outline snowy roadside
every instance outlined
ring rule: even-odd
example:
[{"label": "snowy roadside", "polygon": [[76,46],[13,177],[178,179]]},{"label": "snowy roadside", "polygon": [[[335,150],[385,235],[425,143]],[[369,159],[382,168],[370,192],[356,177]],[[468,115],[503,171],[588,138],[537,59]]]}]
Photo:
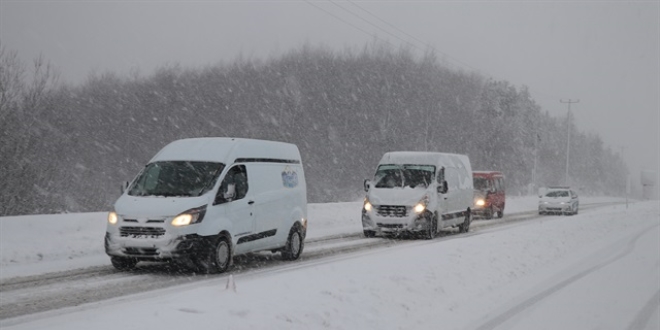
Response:
[{"label": "snowy roadside", "polygon": [[223,328],[238,329],[358,329],[362,328],[397,329],[490,329],[498,327],[505,329],[581,329],[590,328],[613,329],[658,329],[658,311],[653,299],[660,290],[660,258],[657,248],[660,235],[660,205],[656,201],[589,209],[572,217],[546,216],[502,228],[487,228],[441,240],[412,242],[404,246],[364,251],[309,263],[301,262],[265,276],[259,272],[232,275],[234,286],[227,289],[229,273],[201,282],[121,297],[60,311],[0,322],[11,329],[90,329],[144,328],[177,329],[183,327],[206,327],[210,324],[221,324]]},{"label": "snowy roadside", "polygon": [[[27,276],[94,266],[109,265],[109,260],[104,251],[103,242],[105,231],[107,212],[102,212],[89,213],[64,214],[0,217],[0,279],[19,276]],[[307,239],[336,235],[361,233],[362,229],[360,218],[361,202],[350,202],[346,203],[331,203],[309,204],[308,209],[309,225]],[[534,196],[507,198],[506,214],[513,214],[521,212],[536,210],[538,199]],[[581,203],[591,203],[621,201],[621,198],[599,197],[584,197]],[[481,221],[475,221],[473,226],[478,227]]]}]

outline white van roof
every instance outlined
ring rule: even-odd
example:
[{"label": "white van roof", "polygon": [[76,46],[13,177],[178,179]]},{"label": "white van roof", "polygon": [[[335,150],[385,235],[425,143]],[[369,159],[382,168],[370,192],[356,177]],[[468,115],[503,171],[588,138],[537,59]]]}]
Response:
[{"label": "white van roof", "polygon": [[398,164],[403,165],[405,164],[428,165],[450,167],[462,167],[471,172],[471,167],[469,159],[466,155],[448,153],[432,152],[394,151],[396,152],[386,152],[379,163],[380,164]]},{"label": "white van roof", "polygon": [[299,150],[296,145],[289,143],[254,139],[223,137],[206,137],[202,138],[193,138],[177,140],[172,142],[161,149],[149,162],[162,161],[202,161],[219,162],[227,164],[233,163],[237,160],[245,159],[256,160],[282,160],[293,163],[301,161]]}]

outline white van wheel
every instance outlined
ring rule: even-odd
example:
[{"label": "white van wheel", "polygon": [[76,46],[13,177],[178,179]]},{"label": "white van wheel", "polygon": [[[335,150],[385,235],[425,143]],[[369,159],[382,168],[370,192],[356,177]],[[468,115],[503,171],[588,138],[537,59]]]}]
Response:
[{"label": "white van wheel", "polygon": [[294,260],[298,259],[303,250],[304,244],[299,226],[295,225],[291,230],[288,237],[285,247],[281,254],[284,260]]},{"label": "white van wheel", "polygon": [[432,216],[428,221],[429,221],[429,225],[427,227],[424,238],[428,240],[431,240],[435,238],[437,233],[437,218],[436,216]]},{"label": "white van wheel", "polygon": [[114,267],[118,270],[125,271],[134,269],[138,262],[135,258],[119,257],[115,256],[111,257],[111,262]]},{"label": "white van wheel", "polygon": [[469,232],[469,229],[471,221],[471,213],[468,211],[465,217],[463,224],[459,225],[459,232],[461,233],[465,233]]},{"label": "white van wheel", "polygon": [[203,254],[201,258],[196,260],[196,264],[201,272],[210,274],[213,273],[221,273],[227,271],[231,263],[231,248],[226,237],[222,236],[218,236],[210,241],[209,244],[210,251]]}]

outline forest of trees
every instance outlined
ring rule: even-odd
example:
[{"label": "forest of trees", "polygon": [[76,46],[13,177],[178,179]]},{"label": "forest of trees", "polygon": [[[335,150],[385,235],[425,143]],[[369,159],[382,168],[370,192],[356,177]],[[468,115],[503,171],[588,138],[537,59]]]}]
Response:
[{"label": "forest of trees", "polygon": [[[505,173],[509,195],[524,193],[531,182],[536,151],[538,161],[536,182],[538,186],[564,184],[567,119],[551,117],[532,99],[526,87],[516,87],[505,81],[495,81],[476,73],[454,70],[442,64],[432,53],[417,57],[408,50],[373,44],[358,50],[337,51],[304,46],[279,57],[262,60],[237,59],[233,62],[194,69],[184,69],[177,65],[165,66],[148,76],[131,75],[124,77],[111,73],[91,75],[85,82],[75,86],[58,83],[56,71],[41,56],[29,64],[21,62],[16,52],[0,47],[0,166],[2,173],[0,196],[0,215],[101,211],[109,210],[120,193],[121,182],[130,180],[160,148],[173,140],[187,137],[226,136],[276,140],[298,144],[303,158],[310,202],[357,201],[362,195],[363,180],[371,176],[382,153],[395,150],[436,151],[468,154],[474,170],[498,170]],[[618,194],[624,190],[626,168],[622,159],[596,135],[582,133],[577,127],[571,126],[570,184],[585,193]]]}]

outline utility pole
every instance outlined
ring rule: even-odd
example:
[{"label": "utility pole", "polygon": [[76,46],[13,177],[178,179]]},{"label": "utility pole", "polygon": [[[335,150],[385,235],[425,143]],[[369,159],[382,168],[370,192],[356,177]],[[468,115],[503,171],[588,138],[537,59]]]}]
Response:
[{"label": "utility pole", "polygon": [[566,158],[565,181],[565,185],[568,186],[569,184],[568,180],[569,176],[569,165],[570,145],[570,133],[571,129],[570,124],[571,108],[571,104],[574,103],[579,103],[580,100],[578,99],[575,100],[569,99],[565,101],[561,99],[560,100],[561,103],[566,103],[568,104],[567,127],[567,137]]},{"label": "utility pole", "polygon": [[[624,173],[625,179],[624,189],[625,193],[626,201],[626,210],[628,207],[628,201],[629,179],[627,173]],[[624,146],[620,146],[621,150],[620,155],[622,163],[623,164],[625,164],[624,151],[625,147]],[[625,170],[625,165],[624,168]]]}]

